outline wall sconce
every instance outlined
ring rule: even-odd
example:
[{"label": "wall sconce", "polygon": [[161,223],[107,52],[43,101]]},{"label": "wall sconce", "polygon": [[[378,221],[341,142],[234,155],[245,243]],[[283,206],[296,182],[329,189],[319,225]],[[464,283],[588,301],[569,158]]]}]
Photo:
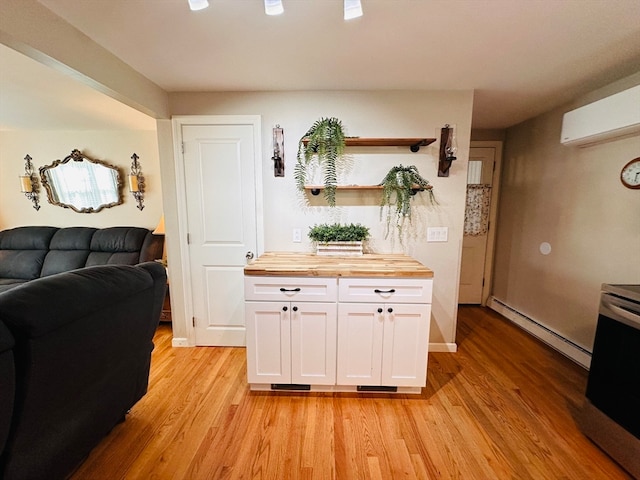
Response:
[{"label": "wall sconce", "polygon": [[439,157],[438,177],[449,177],[449,170],[453,161],[456,160],[457,144],[456,136],[454,127],[447,124],[441,129]]},{"label": "wall sconce", "polygon": [[37,178],[34,173],[33,166],[31,162],[32,158],[27,154],[24,159],[25,161],[25,175],[19,176],[21,183],[21,190],[29,200],[30,200],[34,203],[33,208],[39,211],[40,207],[38,197],[38,189]]},{"label": "wall sconce", "polygon": [[272,158],[274,162],[274,177],[285,177],[284,166],[284,135],[283,130],[278,123],[273,130],[273,144],[274,154]]},{"label": "wall sconce", "polygon": [[131,167],[131,171],[129,175],[129,188],[138,204],[137,207],[141,212],[145,206],[143,204],[144,200],[144,189],[145,185],[144,181],[144,177],[141,172],[141,167],[136,152],[131,156],[132,162]]}]

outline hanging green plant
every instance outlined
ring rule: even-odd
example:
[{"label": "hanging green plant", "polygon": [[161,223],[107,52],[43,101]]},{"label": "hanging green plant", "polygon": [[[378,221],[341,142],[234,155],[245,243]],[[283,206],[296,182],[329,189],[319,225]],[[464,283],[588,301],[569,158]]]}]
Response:
[{"label": "hanging green plant", "polygon": [[344,129],[341,121],[335,117],[322,118],[316,121],[303,136],[298,143],[297,162],[294,169],[294,179],[299,190],[304,190],[307,177],[307,169],[314,156],[323,170],[324,184],[324,195],[329,206],[335,206],[335,194],[337,183],[337,163],[344,153],[345,143]]},{"label": "hanging green plant", "polygon": [[381,203],[381,218],[386,207],[386,238],[389,234],[392,218],[395,218],[395,224],[401,233],[406,219],[411,219],[411,200],[418,191],[425,191],[429,194],[429,199],[432,203],[436,203],[432,188],[428,181],[421,176],[415,166],[407,166],[400,165],[391,168],[380,184],[383,188],[383,193]]}]

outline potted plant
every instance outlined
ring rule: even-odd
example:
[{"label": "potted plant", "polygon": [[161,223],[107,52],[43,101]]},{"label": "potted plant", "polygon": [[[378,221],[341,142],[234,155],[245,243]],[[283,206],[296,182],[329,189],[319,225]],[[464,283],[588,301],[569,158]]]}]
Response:
[{"label": "potted plant", "polygon": [[298,143],[297,162],[294,169],[294,176],[298,190],[304,190],[307,174],[307,169],[314,156],[323,170],[324,182],[324,195],[329,206],[335,206],[335,193],[337,182],[337,174],[336,163],[344,153],[345,143],[344,129],[341,121],[335,117],[322,118],[316,121],[303,136]]},{"label": "potted plant", "polygon": [[335,255],[358,256],[363,254],[363,242],[369,238],[370,233],[369,228],[359,224],[355,224],[343,225],[338,223],[330,224],[313,225],[308,232],[309,239],[316,243],[316,253],[319,255]]},{"label": "potted plant", "polygon": [[411,213],[411,200],[418,191],[427,191],[431,202],[435,204],[435,199],[432,188],[428,181],[421,176],[415,166],[407,166],[400,165],[391,168],[380,184],[383,188],[383,193],[381,203],[381,217],[386,206],[386,221],[387,225],[385,239],[389,232],[392,217],[395,217],[395,224],[401,232],[406,218],[410,221]]}]

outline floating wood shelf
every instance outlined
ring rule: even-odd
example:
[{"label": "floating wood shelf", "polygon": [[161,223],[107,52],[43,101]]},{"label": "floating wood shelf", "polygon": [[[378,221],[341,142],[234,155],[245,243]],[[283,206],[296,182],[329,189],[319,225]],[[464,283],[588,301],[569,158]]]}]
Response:
[{"label": "floating wood shelf", "polygon": [[[335,190],[382,190],[384,186],[380,185],[338,185]],[[317,196],[326,187],[323,185],[309,185],[304,187],[306,191],[309,191],[312,195]],[[414,194],[421,191],[427,190],[431,190],[432,186],[430,185],[424,188],[417,185],[412,188]]]},{"label": "floating wood shelf", "polygon": [[[345,140],[345,146],[381,147],[384,146],[408,146],[413,153],[419,151],[420,147],[429,145],[437,140],[434,138],[372,138],[348,137]],[[303,138],[302,142],[306,145],[309,141]]]}]

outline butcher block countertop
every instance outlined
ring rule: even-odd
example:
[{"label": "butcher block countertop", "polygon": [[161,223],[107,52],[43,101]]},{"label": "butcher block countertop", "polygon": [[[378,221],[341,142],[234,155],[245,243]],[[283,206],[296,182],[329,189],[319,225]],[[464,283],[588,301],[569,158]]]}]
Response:
[{"label": "butcher block countertop", "polygon": [[404,254],[365,254],[361,256],[350,257],[344,256],[319,256],[314,253],[276,252],[266,252],[244,268],[245,275],[254,276],[293,276],[342,277],[390,277],[413,278],[433,278],[433,272],[416,260]]}]

